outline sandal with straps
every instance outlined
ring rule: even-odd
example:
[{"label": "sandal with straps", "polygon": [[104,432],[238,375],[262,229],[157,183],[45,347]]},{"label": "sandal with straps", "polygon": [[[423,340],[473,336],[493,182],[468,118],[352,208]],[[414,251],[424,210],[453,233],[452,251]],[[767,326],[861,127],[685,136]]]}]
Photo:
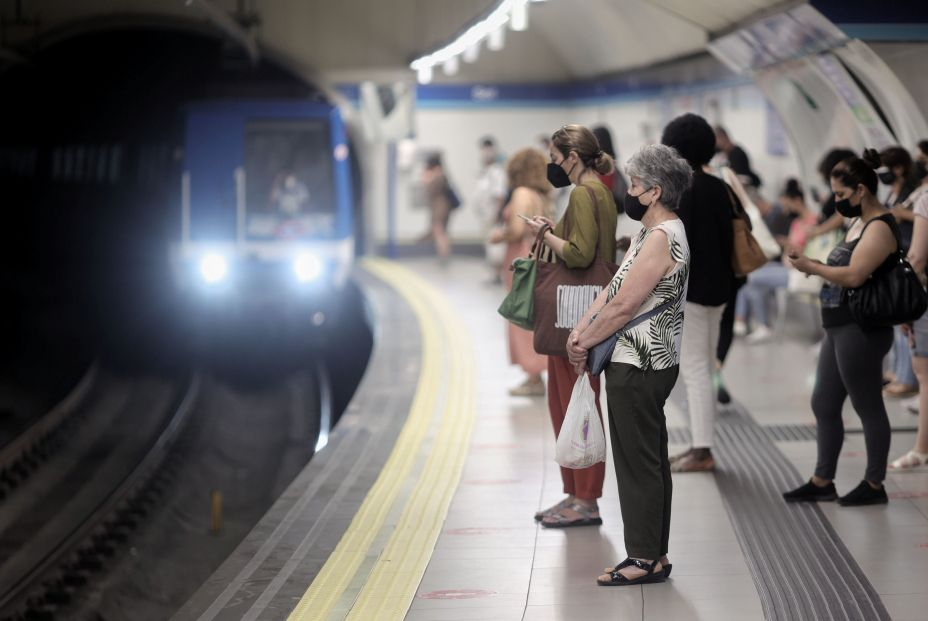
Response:
[{"label": "sandal with straps", "polygon": [[[640,584],[664,582],[665,578],[664,570],[657,571],[656,567],[659,563],[659,559],[649,562],[637,559],[628,558],[615,567],[613,571],[609,573],[609,581],[603,581],[597,578],[597,584],[601,586],[628,586]],[[633,565],[646,572],[646,573],[636,578],[629,579],[619,572],[622,569]]]},{"label": "sandal with straps", "polygon": [[534,519],[536,522],[540,522],[546,517],[554,516],[558,511],[571,505],[572,501],[566,498],[547,509],[541,510],[534,514]]},{"label": "sandal with straps", "polygon": [[[672,570],[672,563],[662,563],[663,572],[663,576],[666,580],[670,577]],[[604,573],[611,573],[617,571],[622,568],[620,566],[604,568]]]},{"label": "sandal with straps", "polygon": [[928,453],[922,453],[912,450],[901,457],[895,460],[889,465],[889,469],[894,470],[905,470],[915,468],[926,465],[928,465]]},{"label": "sandal with straps", "polygon": [[598,506],[587,507],[578,503],[572,503],[560,509],[569,509],[580,515],[580,518],[571,519],[562,515],[559,511],[542,519],[541,525],[546,528],[564,528],[580,526],[594,526],[603,524],[600,516],[593,516],[594,512],[598,514],[599,510]]}]

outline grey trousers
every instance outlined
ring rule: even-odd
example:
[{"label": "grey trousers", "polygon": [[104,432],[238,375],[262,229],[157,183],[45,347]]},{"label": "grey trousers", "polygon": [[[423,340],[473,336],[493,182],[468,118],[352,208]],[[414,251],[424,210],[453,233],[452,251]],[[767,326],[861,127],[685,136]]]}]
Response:
[{"label": "grey trousers", "polygon": [[620,363],[610,363],[605,371],[610,433],[623,521],[626,552],[630,558],[656,559],[667,553],[670,527],[672,490],[672,484],[668,450],[668,436],[663,406],[676,382],[679,370],[678,366],[658,371],[642,371],[632,365]]},{"label": "grey trousers", "polygon": [[888,327],[866,332],[856,324],[849,324],[826,329],[826,335],[820,350],[816,380],[811,401],[812,409],[817,422],[817,443],[818,453],[815,476],[833,480],[844,439],[844,426],[842,418],[842,408],[848,396],[863,425],[867,457],[866,480],[876,483],[884,481],[891,438],[891,430],[882,394],[882,361],[893,344],[893,329]]}]

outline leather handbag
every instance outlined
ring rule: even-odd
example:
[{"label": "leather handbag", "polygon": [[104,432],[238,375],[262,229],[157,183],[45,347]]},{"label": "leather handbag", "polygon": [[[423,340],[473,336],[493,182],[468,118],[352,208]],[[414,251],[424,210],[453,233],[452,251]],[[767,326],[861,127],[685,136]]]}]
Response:
[{"label": "leather handbag", "polygon": [[[561,259],[555,256],[553,262],[538,262],[541,246],[536,253],[537,274],[534,292],[534,349],[538,354],[567,357],[566,343],[570,333],[603,289],[607,286],[618,269],[616,264],[601,257],[598,238],[593,262],[586,268],[568,268]],[[597,230],[601,230],[599,205],[595,193],[590,187],[584,186],[592,198]],[[564,237],[569,239],[571,218],[570,209],[565,215]]]},{"label": "leather handbag", "polygon": [[[631,320],[617,332],[611,335],[590,349],[587,356],[587,366],[590,374],[597,377],[611,361],[618,339],[627,331],[665,311],[673,305],[676,300],[669,300]],[[590,324],[597,317],[593,315]]]},{"label": "leather handbag", "polygon": [[732,268],[736,276],[744,276],[766,264],[768,259],[753,235],[749,217],[726,182],[726,186],[732,206],[733,243],[732,248]]},{"label": "leather handbag", "polygon": [[855,322],[864,327],[887,327],[912,322],[922,316],[928,308],[928,295],[922,286],[914,270],[907,260],[901,244],[900,235],[897,227],[892,227],[899,249],[895,252],[859,287],[845,289],[844,293],[850,313]]},{"label": "leather handbag", "polygon": [[[536,286],[538,262],[536,256],[540,241],[537,239],[528,258],[520,257],[514,260],[510,269],[513,271],[512,284],[511,289],[498,308],[498,313],[506,319],[522,329],[532,330],[534,326],[534,291]],[[540,233],[539,237],[544,234],[545,228]]]}]

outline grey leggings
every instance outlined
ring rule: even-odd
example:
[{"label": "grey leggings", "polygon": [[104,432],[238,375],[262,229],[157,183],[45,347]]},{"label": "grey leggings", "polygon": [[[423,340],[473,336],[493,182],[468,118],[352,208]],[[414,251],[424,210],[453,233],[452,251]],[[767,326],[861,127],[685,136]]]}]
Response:
[{"label": "grey leggings", "polygon": [[833,480],[844,439],[844,427],[842,417],[843,404],[848,396],[862,422],[867,455],[866,481],[881,482],[885,477],[891,437],[891,430],[882,395],[882,360],[893,344],[893,330],[887,327],[866,332],[854,323],[828,329],[820,351],[816,380],[811,403],[817,423],[818,456],[815,475],[824,479]]}]

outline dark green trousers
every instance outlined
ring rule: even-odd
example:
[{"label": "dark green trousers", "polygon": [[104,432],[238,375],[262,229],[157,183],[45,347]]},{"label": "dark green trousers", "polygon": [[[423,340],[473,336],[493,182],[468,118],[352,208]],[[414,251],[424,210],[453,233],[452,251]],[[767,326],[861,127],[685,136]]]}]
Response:
[{"label": "dark green trousers", "polygon": [[643,371],[631,365],[622,363],[610,363],[605,370],[611,440],[623,521],[626,552],[630,558],[656,559],[667,553],[671,513],[672,483],[668,452],[668,437],[664,409],[664,405],[677,379],[679,366],[657,371]]}]

